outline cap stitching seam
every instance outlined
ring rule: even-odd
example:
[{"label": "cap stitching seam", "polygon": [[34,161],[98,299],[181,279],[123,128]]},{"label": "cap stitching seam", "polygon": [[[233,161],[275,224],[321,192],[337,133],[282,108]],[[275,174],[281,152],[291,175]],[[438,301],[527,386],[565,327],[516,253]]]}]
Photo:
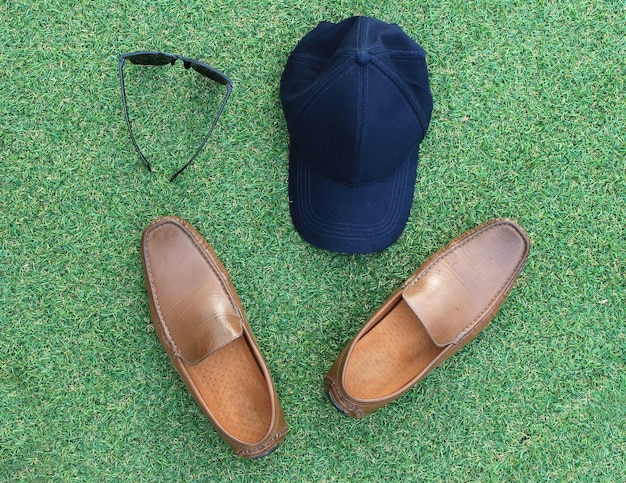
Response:
[{"label": "cap stitching seam", "polygon": [[398,89],[398,90],[409,103],[415,112],[422,129],[423,137],[426,135],[428,127],[427,117],[422,108],[421,103],[417,97],[408,86],[405,81],[393,72],[386,68],[385,64],[381,62],[377,59],[373,57],[372,61],[383,75],[390,79]]},{"label": "cap stitching seam", "polygon": [[357,129],[358,135],[355,141],[355,147],[354,145],[355,154],[352,160],[351,173],[352,179],[356,179],[361,175],[359,164],[357,161],[361,155],[366,130],[364,119],[367,119],[367,112],[368,107],[366,102],[363,102],[367,95],[369,86],[367,85],[368,77],[363,75],[363,67],[359,68],[357,66],[356,70],[361,91],[359,94],[360,96],[359,104],[357,107]]},{"label": "cap stitching seam", "polygon": [[[351,227],[362,227],[362,224],[350,223],[329,223],[317,216],[310,206],[310,202],[305,204],[307,211],[310,215],[310,218],[322,227],[325,227],[325,231],[329,232],[334,226],[333,234],[337,234],[335,230],[340,231],[344,230],[349,232]],[[399,210],[399,204],[397,203],[393,205],[393,209],[389,212],[388,216],[378,223],[372,225],[368,225],[369,231],[373,234],[383,233],[388,231],[389,227],[393,226],[393,221]],[[393,192],[396,193],[398,185],[401,181],[395,180],[393,187]],[[311,191],[307,190],[306,197],[307,201],[311,199],[310,192]],[[304,184],[309,187],[309,182]]]},{"label": "cap stitching seam", "polygon": [[312,56],[304,55],[297,55],[299,56],[294,56],[290,59],[290,63],[295,63],[307,65],[316,67],[319,65],[324,65],[329,60]]},{"label": "cap stitching seam", "polygon": [[[321,83],[326,86],[320,91],[308,88],[308,91],[304,97],[298,102],[290,116],[291,118],[289,124],[292,125],[296,123],[299,117],[311,104],[315,98],[318,98],[326,92],[337,82],[344,76],[348,74],[355,66],[341,64],[335,68],[330,70],[323,76],[316,79],[315,83]],[[328,82],[328,80],[337,75],[337,78],[332,82]]]},{"label": "cap stitching seam", "polygon": [[[306,201],[303,208],[301,208],[301,212],[309,216],[302,218],[310,222],[306,223],[310,226],[312,221],[328,235],[336,237],[340,236],[341,232],[350,232],[352,227],[363,227],[363,224],[347,223],[329,223],[317,216],[311,207],[310,199],[311,199],[309,187],[311,183],[305,182],[309,179],[308,174],[308,170],[300,170],[300,178],[303,182],[302,184],[308,188],[304,194]],[[395,225],[394,221],[400,209],[399,203],[394,203],[392,209],[385,218],[378,223],[368,226],[369,237],[365,234],[359,237],[349,237],[354,240],[363,239],[387,232],[391,226]],[[395,194],[398,190],[396,189],[401,181],[396,179],[393,186],[393,191]]]},{"label": "cap stitching seam", "polygon": [[[327,233],[337,236],[339,231],[340,232],[344,231],[348,233],[352,231],[351,228],[364,226],[362,224],[350,223],[330,223],[318,216],[312,209],[310,201],[310,190],[307,189],[306,194],[306,198],[308,202],[304,205],[311,221],[313,221]],[[371,234],[370,236],[388,231],[389,227],[393,225],[392,221],[393,221],[398,210],[398,204],[394,204],[392,209],[388,215],[379,222],[368,226],[368,230]],[[397,186],[397,180],[394,184],[395,189]],[[359,239],[365,237],[365,234],[364,236],[355,239]],[[310,183],[304,184],[308,187]]]}]

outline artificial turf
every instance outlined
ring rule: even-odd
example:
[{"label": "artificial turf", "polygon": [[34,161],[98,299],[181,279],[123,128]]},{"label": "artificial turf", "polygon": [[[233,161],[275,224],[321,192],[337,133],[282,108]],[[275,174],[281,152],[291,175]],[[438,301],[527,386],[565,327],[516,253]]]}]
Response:
[{"label": "artificial turf", "polygon": [[[394,1],[290,2],[284,1],[117,1],[6,0],[0,4],[0,150],[0,333],[0,481],[623,481],[626,477],[626,234],[626,28],[622,1],[456,0],[445,2]],[[323,20],[338,21],[355,14],[397,23],[426,49],[434,102],[433,120],[422,146],[412,213],[402,237],[386,251],[366,256],[338,254],[314,248],[301,239],[291,224],[287,189],[289,140],[278,96],[279,81],[286,59],[300,38]],[[254,463],[235,458],[193,402],[161,347],[150,321],[139,250],[142,229],[162,214],[184,217],[205,236],[229,271],[275,381],[291,432],[279,451]],[[433,252],[463,232],[494,217],[514,217],[532,238],[531,256],[511,294],[490,326],[475,340],[400,399],[360,422],[335,412],[323,393],[322,375],[371,312]],[[202,60],[224,71],[234,82],[234,91],[212,137],[194,164],[172,184],[167,179],[189,157],[204,133],[215,102],[196,74],[181,67],[129,71],[138,140],[154,168],[149,174],[133,150],[123,118],[118,81],[117,56],[134,50],[160,50]]]}]

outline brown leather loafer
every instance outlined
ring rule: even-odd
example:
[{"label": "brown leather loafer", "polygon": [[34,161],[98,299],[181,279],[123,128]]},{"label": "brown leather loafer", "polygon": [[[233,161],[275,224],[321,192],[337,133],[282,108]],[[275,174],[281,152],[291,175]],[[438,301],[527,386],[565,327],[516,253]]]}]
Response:
[{"label": "brown leather loafer", "polygon": [[194,228],[182,219],[164,216],[145,228],[142,239],[142,253],[147,290],[152,320],[162,344],[197,403],[215,427],[217,431],[238,456],[249,459],[264,456],[277,448],[285,436],[287,429],[271,376],[251,331],[240,302],[226,270],[208,244]]},{"label": "brown leather loafer", "polygon": [[334,405],[342,412],[354,418],[362,418],[397,398],[407,391],[436,367],[470,341],[491,321],[511,289],[529,255],[529,240],[524,231],[514,222],[506,219],[497,219],[484,224],[464,234],[430,257],[373,315],[342,352],[324,378],[327,393]]}]

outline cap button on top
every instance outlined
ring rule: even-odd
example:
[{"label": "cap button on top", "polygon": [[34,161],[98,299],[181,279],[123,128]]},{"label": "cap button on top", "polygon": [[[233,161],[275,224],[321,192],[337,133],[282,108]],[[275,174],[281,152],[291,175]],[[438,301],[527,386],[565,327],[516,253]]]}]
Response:
[{"label": "cap button on top", "polygon": [[370,62],[371,56],[368,52],[362,51],[357,51],[356,56],[356,62],[359,64],[364,66]]}]

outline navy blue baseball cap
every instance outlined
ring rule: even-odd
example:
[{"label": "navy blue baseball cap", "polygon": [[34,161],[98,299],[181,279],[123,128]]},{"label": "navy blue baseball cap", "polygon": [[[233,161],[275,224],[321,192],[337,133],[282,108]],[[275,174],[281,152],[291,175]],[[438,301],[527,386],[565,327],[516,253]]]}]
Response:
[{"label": "navy blue baseball cap", "polygon": [[304,240],[320,248],[338,252],[361,254],[377,252],[393,244],[403,232],[410,213],[415,186],[419,146],[427,131],[431,116],[433,104],[424,50],[397,25],[366,17],[353,17],[338,23],[322,22],[300,41],[289,57],[281,79],[280,96],[290,138],[289,187],[290,211],[294,226]]}]

